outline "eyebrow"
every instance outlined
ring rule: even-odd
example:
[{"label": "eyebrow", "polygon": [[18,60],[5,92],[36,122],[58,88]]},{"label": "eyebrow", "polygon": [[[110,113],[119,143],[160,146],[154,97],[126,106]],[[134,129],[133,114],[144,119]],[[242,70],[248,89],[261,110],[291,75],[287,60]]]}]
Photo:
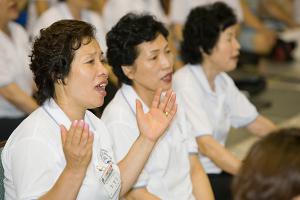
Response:
[{"label": "eyebrow", "polygon": [[[153,49],[155,50],[151,50],[150,53],[155,53],[160,51],[160,49]],[[164,50],[168,48],[169,47],[168,42],[163,48]]]}]

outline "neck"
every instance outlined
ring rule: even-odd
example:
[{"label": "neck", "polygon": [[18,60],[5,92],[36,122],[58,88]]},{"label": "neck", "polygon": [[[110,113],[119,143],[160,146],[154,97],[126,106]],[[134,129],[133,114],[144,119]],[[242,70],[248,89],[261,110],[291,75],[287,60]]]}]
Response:
[{"label": "neck", "polygon": [[10,32],[8,26],[8,21],[5,20],[0,18],[0,30],[7,35],[10,36]]},{"label": "neck", "polygon": [[68,1],[67,4],[68,7],[71,13],[71,15],[75,18],[73,19],[80,20],[81,20],[81,8],[80,8],[73,4]]},{"label": "neck", "polygon": [[57,98],[56,97],[55,101],[58,105],[68,117],[72,122],[75,120],[79,120],[84,119],[84,117],[86,109],[76,105],[72,104],[72,102],[67,101],[63,99]]},{"label": "neck", "polygon": [[205,63],[205,60],[202,64],[203,70],[205,74],[209,84],[210,88],[214,91],[215,91],[215,79],[216,77],[220,72],[215,69],[213,65],[213,63],[206,61]]},{"label": "neck", "polygon": [[136,92],[138,95],[149,108],[151,107],[151,104],[155,94],[155,91],[153,91],[149,89],[142,88],[138,86],[135,84],[133,84],[133,87]]}]

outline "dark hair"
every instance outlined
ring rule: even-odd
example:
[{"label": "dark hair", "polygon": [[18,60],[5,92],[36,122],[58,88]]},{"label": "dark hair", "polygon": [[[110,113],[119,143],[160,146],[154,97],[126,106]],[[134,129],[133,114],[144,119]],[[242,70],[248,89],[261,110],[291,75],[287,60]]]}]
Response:
[{"label": "dark hair", "polygon": [[255,144],[251,149],[244,162],[238,174],[235,178],[233,184],[233,193],[235,197],[234,200],[289,200],[300,194],[300,155],[299,157],[300,149],[300,129],[293,128],[289,129],[283,129],[267,136]]},{"label": "dark hair", "polygon": [[233,25],[237,23],[236,17],[232,9],[224,3],[220,2],[215,3],[197,7],[191,10],[189,14],[183,30],[183,40],[181,44],[181,57],[185,63],[196,64],[203,62],[203,57],[202,53],[210,54],[212,50],[217,43],[221,32]]},{"label": "dark hair", "polygon": [[76,50],[78,50],[82,44],[88,44],[94,36],[95,30],[93,26],[85,22],[74,20],[63,20],[56,22],[47,28],[40,31],[40,36],[35,39],[31,56],[31,62],[30,67],[34,75],[34,79],[38,89],[36,96],[37,100],[40,105],[47,99],[54,96],[54,84],[60,80],[64,84],[64,79],[69,73],[71,64]]},{"label": "dark hair", "polygon": [[108,62],[112,67],[113,71],[118,78],[119,83],[125,83],[131,85],[131,81],[123,72],[121,67],[124,66],[132,65],[138,56],[137,46],[144,42],[148,42],[154,40],[161,33],[166,39],[168,36],[168,31],[161,22],[157,21],[154,16],[150,15],[128,13],[120,19],[116,25],[109,31],[106,37],[107,47],[107,56]]}]

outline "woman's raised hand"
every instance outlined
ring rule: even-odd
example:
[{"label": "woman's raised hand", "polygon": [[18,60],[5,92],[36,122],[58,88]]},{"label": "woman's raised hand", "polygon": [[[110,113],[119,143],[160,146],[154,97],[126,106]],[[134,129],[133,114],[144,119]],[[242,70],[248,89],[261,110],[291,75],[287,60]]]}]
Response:
[{"label": "woman's raised hand", "polygon": [[167,90],[166,94],[162,100],[160,100],[162,89],[158,89],[155,94],[152,104],[148,113],[144,113],[141,102],[138,100],[136,100],[136,114],[138,126],[142,136],[144,136],[155,143],[158,139],[165,131],[168,127],[177,111],[176,96],[172,90]]},{"label": "woman's raised hand", "polygon": [[75,120],[70,127],[69,131],[62,125],[60,126],[61,130],[62,145],[66,160],[66,168],[76,173],[81,173],[85,175],[86,171],[91,159],[92,155],[93,140],[94,138],[93,133],[89,132],[89,125],[82,120],[79,121]]}]

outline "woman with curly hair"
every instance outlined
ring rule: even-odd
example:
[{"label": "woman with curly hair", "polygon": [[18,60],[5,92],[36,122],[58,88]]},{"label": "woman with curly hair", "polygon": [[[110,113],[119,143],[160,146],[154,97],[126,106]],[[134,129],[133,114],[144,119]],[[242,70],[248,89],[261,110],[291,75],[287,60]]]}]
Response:
[{"label": "woman with curly hair", "polygon": [[[5,200],[19,199],[83,200],[118,199],[130,189],[142,169],[158,139],[164,132],[176,112],[175,100],[169,94],[163,101],[159,100],[160,92],[158,91],[153,100],[151,108],[147,113],[143,113],[141,101],[136,100],[137,119],[140,135],[124,159],[116,163],[113,156],[113,147],[108,131],[101,120],[87,110],[101,106],[106,95],[105,88],[107,84],[108,73],[104,65],[103,53],[95,37],[95,29],[89,24],[81,21],[71,20],[62,20],[41,31],[41,35],[34,43],[30,64],[38,90],[37,97],[40,107],[25,119],[12,134],[5,146],[2,155],[2,161],[5,173]],[[165,112],[170,113],[166,118]]]}]

